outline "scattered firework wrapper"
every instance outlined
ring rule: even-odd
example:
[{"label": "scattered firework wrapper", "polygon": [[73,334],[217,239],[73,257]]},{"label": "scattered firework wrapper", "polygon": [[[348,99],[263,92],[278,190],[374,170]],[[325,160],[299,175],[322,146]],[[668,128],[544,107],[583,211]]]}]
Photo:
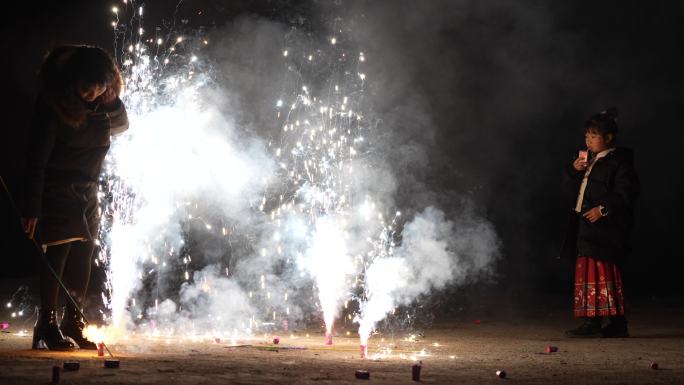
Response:
[{"label": "scattered firework wrapper", "polygon": [[654,370],[657,370],[658,368],[658,364],[655,362],[651,362],[650,364],[650,368]]},{"label": "scattered firework wrapper", "polygon": [[0,330],[4,330],[9,329],[9,323],[7,322],[3,322],[1,323],[0,324]]},{"label": "scattered firework wrapper", "polygon": [[370,379],[370,372],[366,370],[356,370],[355,373],[355,377],[358,379],[366,379],[366,380]]},{"label": "scattered firework wrapper", "polygon": [[104,356],[104,343],[100,342],[101,343],[97,343],[97,355],[100,357]]},{"label": "scattered firework wrapper", "polygon": [[289,329],[289,321],[287,319],[283,319],[285,320],[282,320],[282,330],[284,331],[288,331]]},{"label": "scattered firework wrapper", "polygon": [[420,374],[422,365],[422,361],[418,363],[414,363],[411,368],[412,368],[412,380],[415,381],[420,381]]},{"label": "scattered firework wrapper", "polygon": [[326,333],[325,336],[325,344],[328,345],[333,345],[333,337],[332,333]]},{"label": "scattered firework wrapper", "polygon": [[279,344],[280,340],[281,339],[277,336],[276,335],[273,339],[273,344],[277,344],[275,345]]},{"label": "scattered firework wrapper", "polygon": [[120,366],[120,361],[116,359],[108,359],[104,361],[104,367],[107,368],[119,368]]},{"label": "scattered firework wrapper", "polygon": [[501,378],[503,378],[501,379],[506,378],[506,372],[503,370],[497,370],[496,373],[497,377]]},{"label": "scattered firework wrapper", "polygon": [[553,353],[558,351],[558,347],[554,346],[547,346],[546,350],[548,354],[549,353]]},{"label": "scattered firework wrapper", "polygon": [[60,381],[60,373],[61,369],[60,366],[56,365],[55,365],[53,366],[52,367],[52,379],[51,383],[54,384],[58,384]]},{"label": "scattered firework wrapper", "polygon": [[80,363],[78,362],[72,361],[68,361],[63,363],[63,370],[66,371],[78,371],[80,368]]},{"label": "scattered firework wrapper", "polygon": [[366,358],[368,353],[368,349],[367,345],[360,345],[360,358],[364,359],[365,358]]}]

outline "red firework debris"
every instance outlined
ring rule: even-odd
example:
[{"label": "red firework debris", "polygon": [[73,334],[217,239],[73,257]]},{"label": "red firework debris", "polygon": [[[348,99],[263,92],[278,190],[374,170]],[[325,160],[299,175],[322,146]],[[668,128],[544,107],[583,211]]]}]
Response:
[{"label": "red firework debris", "polygon": [[364,359],[366,358],[368,353],[368,349],[367,345],[360,345],[360,358]]}]

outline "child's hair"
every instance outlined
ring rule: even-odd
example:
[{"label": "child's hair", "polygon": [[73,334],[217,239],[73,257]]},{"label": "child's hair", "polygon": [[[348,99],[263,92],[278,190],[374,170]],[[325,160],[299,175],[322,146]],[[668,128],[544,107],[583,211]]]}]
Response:
[{"label": "child's hair", "polygon": [[586,132],[590,131],[595,132],[605,137],[608,134],[612,134],[614,138],[617,135],[618,129],[617,123],[618,111],[616,107],[611,107],[589,118],[585,123],[584,127]]},{"label": "child's hair", "polygon": [[98,47],[65,45],[56,48],[49,53],[42,64],[39,75],[42,83],[41,96],[63,122],[72,127],[80,127],[87,118],[88,111],[79,94],[79,85],[83,87],[102,86],[111,87],[118,94],[123,84],[120,73],[114,61],[108,53]]}]

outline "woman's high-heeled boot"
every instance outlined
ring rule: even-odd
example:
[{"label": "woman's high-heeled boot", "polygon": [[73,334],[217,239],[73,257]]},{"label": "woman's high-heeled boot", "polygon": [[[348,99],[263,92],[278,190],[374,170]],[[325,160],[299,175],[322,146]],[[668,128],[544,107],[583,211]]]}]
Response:
[{"label": "woman's high-heeled boot", "polygon": [[88,339],[83,335],[83,331],[86,326],[79,312],[71,305],[67,305],[60,327],[64,335],[73,339],[80,349],[92,350],[96,350],[97,348],[96,344]]},{"label": "woman's high-heeled boot", "polygon": [[57,351],[69,351],[74,350],[75,346],[72,342],[64,337],[57,323],[56,310],[43,310],[39,311],[38,318],[34,328],[32,347],[34,349],[45,349]]}]

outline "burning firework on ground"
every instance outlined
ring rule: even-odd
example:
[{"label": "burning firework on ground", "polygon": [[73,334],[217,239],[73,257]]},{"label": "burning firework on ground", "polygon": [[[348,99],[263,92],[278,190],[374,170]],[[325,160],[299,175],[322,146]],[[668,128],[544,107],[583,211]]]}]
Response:
[{"label": "burning firework on ground", "polygon": [[[327,344],[332,344],[337,322],[349,331],[358,322],[362,355],[366,356],[369,339],[379,321],[433,288],[441,288],[452,279],[457,258],[447,240],[454,226],[442,213],[430,207],[406,225],[399,211],[391,208],[392,196],[381,196],[369,186],[368,170],[375,168],[373,138],[379,125],[365,99],[366,75],[366,54],[358,48],[339,19],[333,19],[330,36],[305,39],[294,29],[283,36],[280,58],[285,87],[273,90],[273,118],[279,132],[264,137],[245,130],[216,102],[225,96],[214,65],[206,51],[211,47],[204,31],[156,30],[149,34],[143,25],[143,7],[129,1],[112,9],[118,59],[125,75],[126,89],[122,97],[128,109],[131,129],[113,144],[101,183],[101,199],[103,211],[102,250],[98,263],[105,265],[108,277],[103,298],[107,308],[103,315],[108,328],[88,330],[93,339],[114,341],[127,338],[132,329],[152,337],[184,336],[192,340],[235,341],[278,329],[293,328],[311,315],[322,321]],[[213,259],[207,257],[207,249],[213,250]]]}]

